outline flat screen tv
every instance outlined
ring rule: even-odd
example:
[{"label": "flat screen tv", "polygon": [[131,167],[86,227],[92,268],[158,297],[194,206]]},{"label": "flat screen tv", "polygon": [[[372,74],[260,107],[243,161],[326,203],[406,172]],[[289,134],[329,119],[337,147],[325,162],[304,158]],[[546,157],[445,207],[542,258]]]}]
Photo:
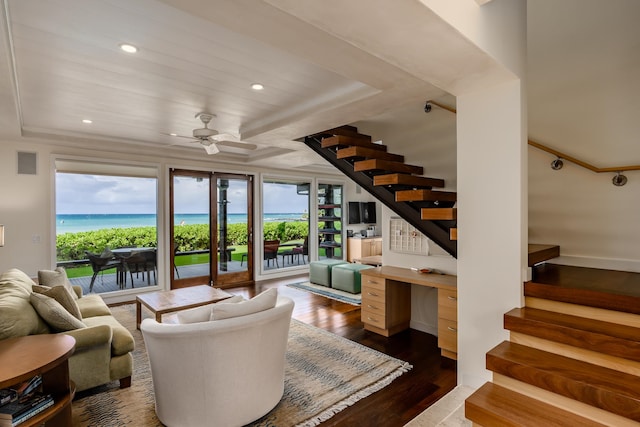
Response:
[{"label": "flat screen tv", "polygon": [[358,224],[362,223],[361,216],[360,207],[360,203],[358,202],[349,202],[348,209],[348,224]]}]

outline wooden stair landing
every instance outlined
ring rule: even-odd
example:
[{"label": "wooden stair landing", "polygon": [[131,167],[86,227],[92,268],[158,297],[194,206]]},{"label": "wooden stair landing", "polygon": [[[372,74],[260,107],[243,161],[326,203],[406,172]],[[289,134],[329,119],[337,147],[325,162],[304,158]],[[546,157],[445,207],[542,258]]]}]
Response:
[{"label": "wooden stair landing", "polygon": [[533,280],[525,283],[524,290],[525,296],[543,299],[635,314],[640,314],[640,273],[626,272],[591,268],[567,266],[544,263],[533,268]]}]

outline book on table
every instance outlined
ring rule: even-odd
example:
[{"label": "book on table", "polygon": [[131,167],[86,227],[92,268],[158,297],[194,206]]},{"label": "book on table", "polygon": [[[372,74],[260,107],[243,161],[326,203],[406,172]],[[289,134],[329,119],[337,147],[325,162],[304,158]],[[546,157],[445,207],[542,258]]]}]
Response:
[{"label": "book on table", "polygon": [[18,395],[17,391],[11,388],[3,388],[5,389],[0,389],[0,406],[2,406],[13,401],[17,399]]},{"label": "book on table", "polygon": [[33,394],[26,395],[15,401],[0,407],[0,427],[12,427],[18,425],[41,412],[45,409],[53,405],[54,401],[53,397],[49,394],[31,393]]}]

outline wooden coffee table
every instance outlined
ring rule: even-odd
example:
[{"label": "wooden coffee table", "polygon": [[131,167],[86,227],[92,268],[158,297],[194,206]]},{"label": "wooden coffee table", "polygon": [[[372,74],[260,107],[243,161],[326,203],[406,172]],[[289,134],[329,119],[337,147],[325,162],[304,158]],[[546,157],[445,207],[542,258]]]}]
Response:
[{"label": "wooden coffee table", "polygon": [[141,305],[147,307],[155,316],[156,321],[160,323],[162,315],[168,313],[200,306],[220,301],[232,297],[233,295],[220,289],[206,285],[195,286],[165,291],[152,292],[141,294],[136,297],[136,326],[138,330],[141,322]]}]

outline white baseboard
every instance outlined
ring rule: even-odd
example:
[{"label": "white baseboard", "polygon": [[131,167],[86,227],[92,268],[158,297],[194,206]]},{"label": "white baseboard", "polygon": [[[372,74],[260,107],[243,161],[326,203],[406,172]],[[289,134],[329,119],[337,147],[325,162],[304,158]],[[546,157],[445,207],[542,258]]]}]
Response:
[{"label": "white baseboard", "polygon": [[559,256],[548,261],[549,263],[562,265],[593,268],[613,270],[633,272],[637,272],[640,273],[640,260],[634,260],[614,259],[591,257],[564,255]]}]

